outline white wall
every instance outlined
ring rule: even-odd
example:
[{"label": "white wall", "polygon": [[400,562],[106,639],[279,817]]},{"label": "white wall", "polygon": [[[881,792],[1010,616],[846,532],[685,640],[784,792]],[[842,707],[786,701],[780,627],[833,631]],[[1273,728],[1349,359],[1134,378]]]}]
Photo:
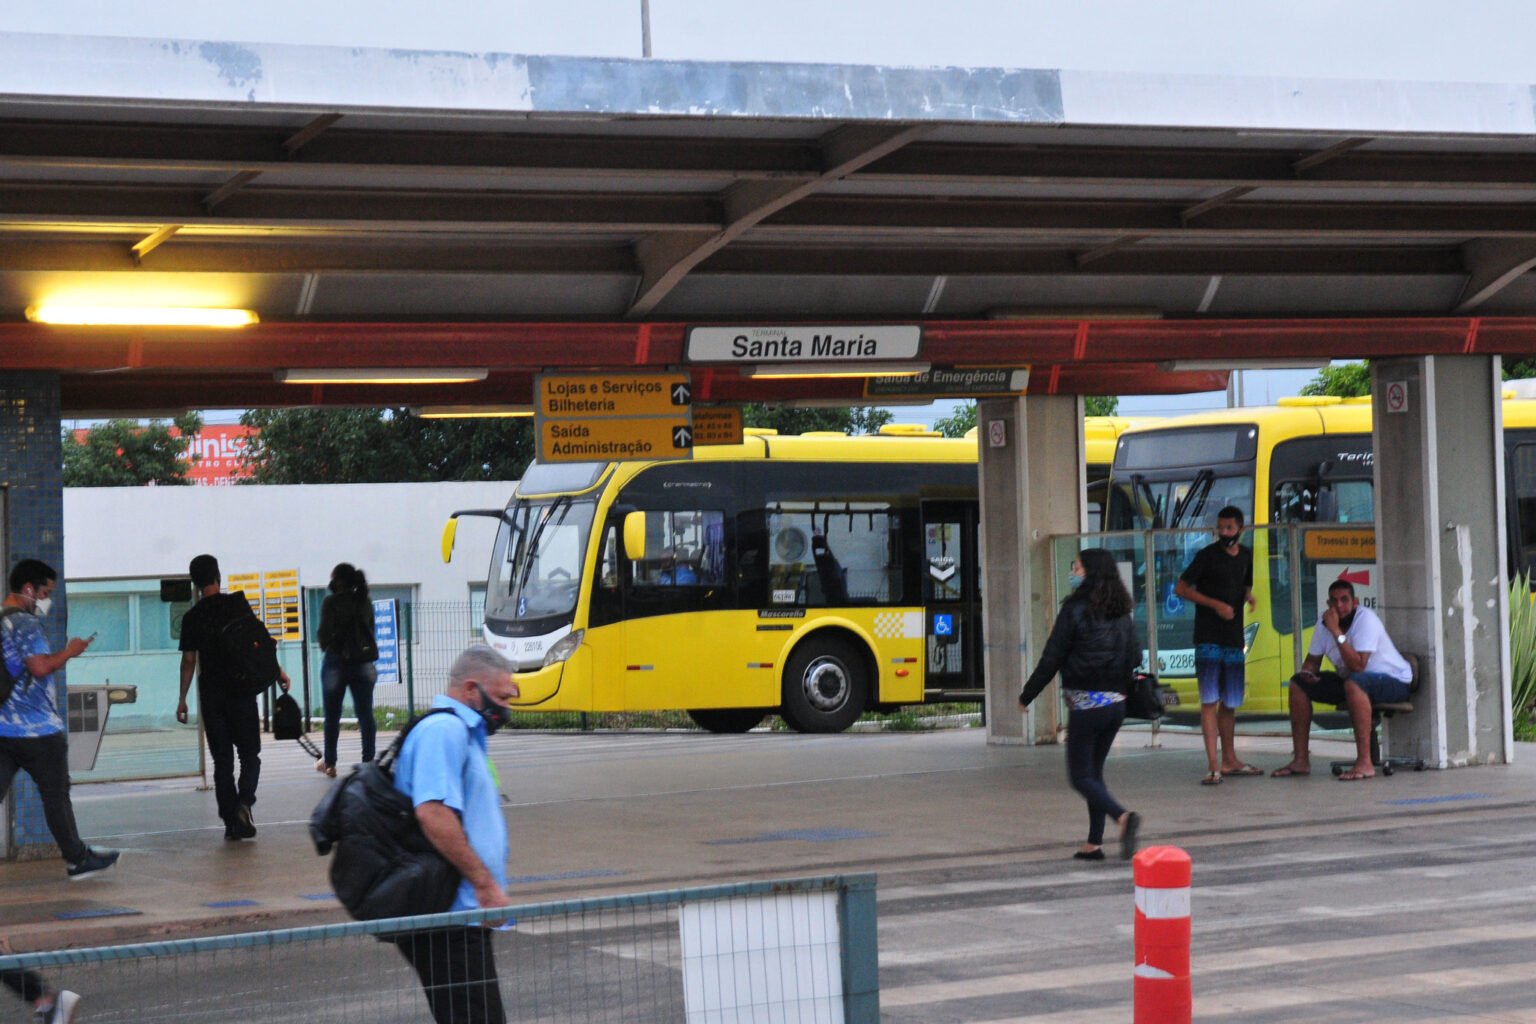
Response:
[{"label": "white wall", "polygon": [[224,574],[298,568],[302,587],[325,587],[334,564],[347,560],[365,571],[371,586],[417,585],[417,601],[468,601],[470,582],[484,583],[496,521],[471,517],[461,521],[454,560],[444,566],[438,543],[446,517],[455,510],[505,507],[516,481],[509,482],[200,487],[72,488],[64,491],[64,577],[69,581],[184,576],[191,558],[206,551],[217,556]]}]

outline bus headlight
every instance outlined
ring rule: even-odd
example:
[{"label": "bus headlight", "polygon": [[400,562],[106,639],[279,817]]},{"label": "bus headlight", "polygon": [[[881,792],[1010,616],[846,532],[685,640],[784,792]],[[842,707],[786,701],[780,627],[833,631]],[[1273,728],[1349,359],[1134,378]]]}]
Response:
[{"label": "bus headlight", "polygon": [[545,656],[542,663],[543,667],[547,667],[567,661],[581,644],[584,634],[584,630],[575,630],[565,636],[552,646]]}]

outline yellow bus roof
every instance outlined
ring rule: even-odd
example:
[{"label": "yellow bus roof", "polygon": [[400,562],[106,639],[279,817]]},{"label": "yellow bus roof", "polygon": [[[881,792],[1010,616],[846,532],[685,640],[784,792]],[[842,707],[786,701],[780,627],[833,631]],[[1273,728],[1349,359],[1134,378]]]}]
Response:
[{"label": "yellow bus roof", "polygon": [[[1280,400],[1277,405],[1221,409],[1165,419],[1146,425],[1138,424],[1125,429],[1124,433],[1225,424],[1253,424],[1259,428],[1264,443],[1276,443],[1296,437],[1324,434],[1350,434],[1369,433],[1372,428],[1372,405],[1370,399],[1342,399],[1331,396],[1302,396]],[[1505,427],[1536,427],[1536,400],[1511,398],[1506,395],[1502,405]]]}]

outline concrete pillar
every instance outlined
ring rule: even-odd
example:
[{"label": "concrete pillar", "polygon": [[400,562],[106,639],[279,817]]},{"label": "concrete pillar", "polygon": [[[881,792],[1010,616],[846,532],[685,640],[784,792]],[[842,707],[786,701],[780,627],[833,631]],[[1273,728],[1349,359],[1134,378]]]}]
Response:
[{"label": "concrete pillar", "polygon": [[[39,558],[59,572],[50,616],[44,622],[51,647],[57,651],[65,642],[67,613],[63,558],[62,452],[59,379],[56,373],[0,373],[0,487],[3,491],[5,576],[23,558]],[[35,859],[59,855],[42,814],[41,801],[29,777],[18,773],[5,807],[4,856],[13,859]],[[63,671],[55,674],[61,713],[66,707]]]},{"label": "concrete pillar", "polygon": [[1074,396],[1040,396],[1027,398],[983,400],[978,405],[981,517],[982,579],[985,609],[987,738],[989,743],[1055,743],[1059,719],[1055,685],[1034,702],[1026,719],[1018,710],[1017,697],[1047,638],[1055,610],[1051,600],[1049,537],[1084,530],[1085,472],[1081,398]]},{"label": "concrete pillar", "polygon": [[1507,562],[1500,358],[1480,356],[1389,358],[1372,362],[1377,544],[1384,624],[1399,648],[1420,655],[1422,680],[1412,715],[1393,719],[1384,729],[1385,752],[1422,757],[1437,768],[1508,761],[1513,750],[1509,673]]}]

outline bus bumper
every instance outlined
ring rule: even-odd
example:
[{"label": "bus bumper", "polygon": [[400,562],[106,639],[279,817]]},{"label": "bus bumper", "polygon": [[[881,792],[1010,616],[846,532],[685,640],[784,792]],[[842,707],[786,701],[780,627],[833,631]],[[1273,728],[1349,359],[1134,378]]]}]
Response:
[{"label": "bus bumper", "polygon": [[560,689],[565,663],[559,663],[528,672],[517,672],[513,674],[513,679],[519,690],[519,695],[508,702],[513,708],[532,708],[547,704],[555,698]]}]

